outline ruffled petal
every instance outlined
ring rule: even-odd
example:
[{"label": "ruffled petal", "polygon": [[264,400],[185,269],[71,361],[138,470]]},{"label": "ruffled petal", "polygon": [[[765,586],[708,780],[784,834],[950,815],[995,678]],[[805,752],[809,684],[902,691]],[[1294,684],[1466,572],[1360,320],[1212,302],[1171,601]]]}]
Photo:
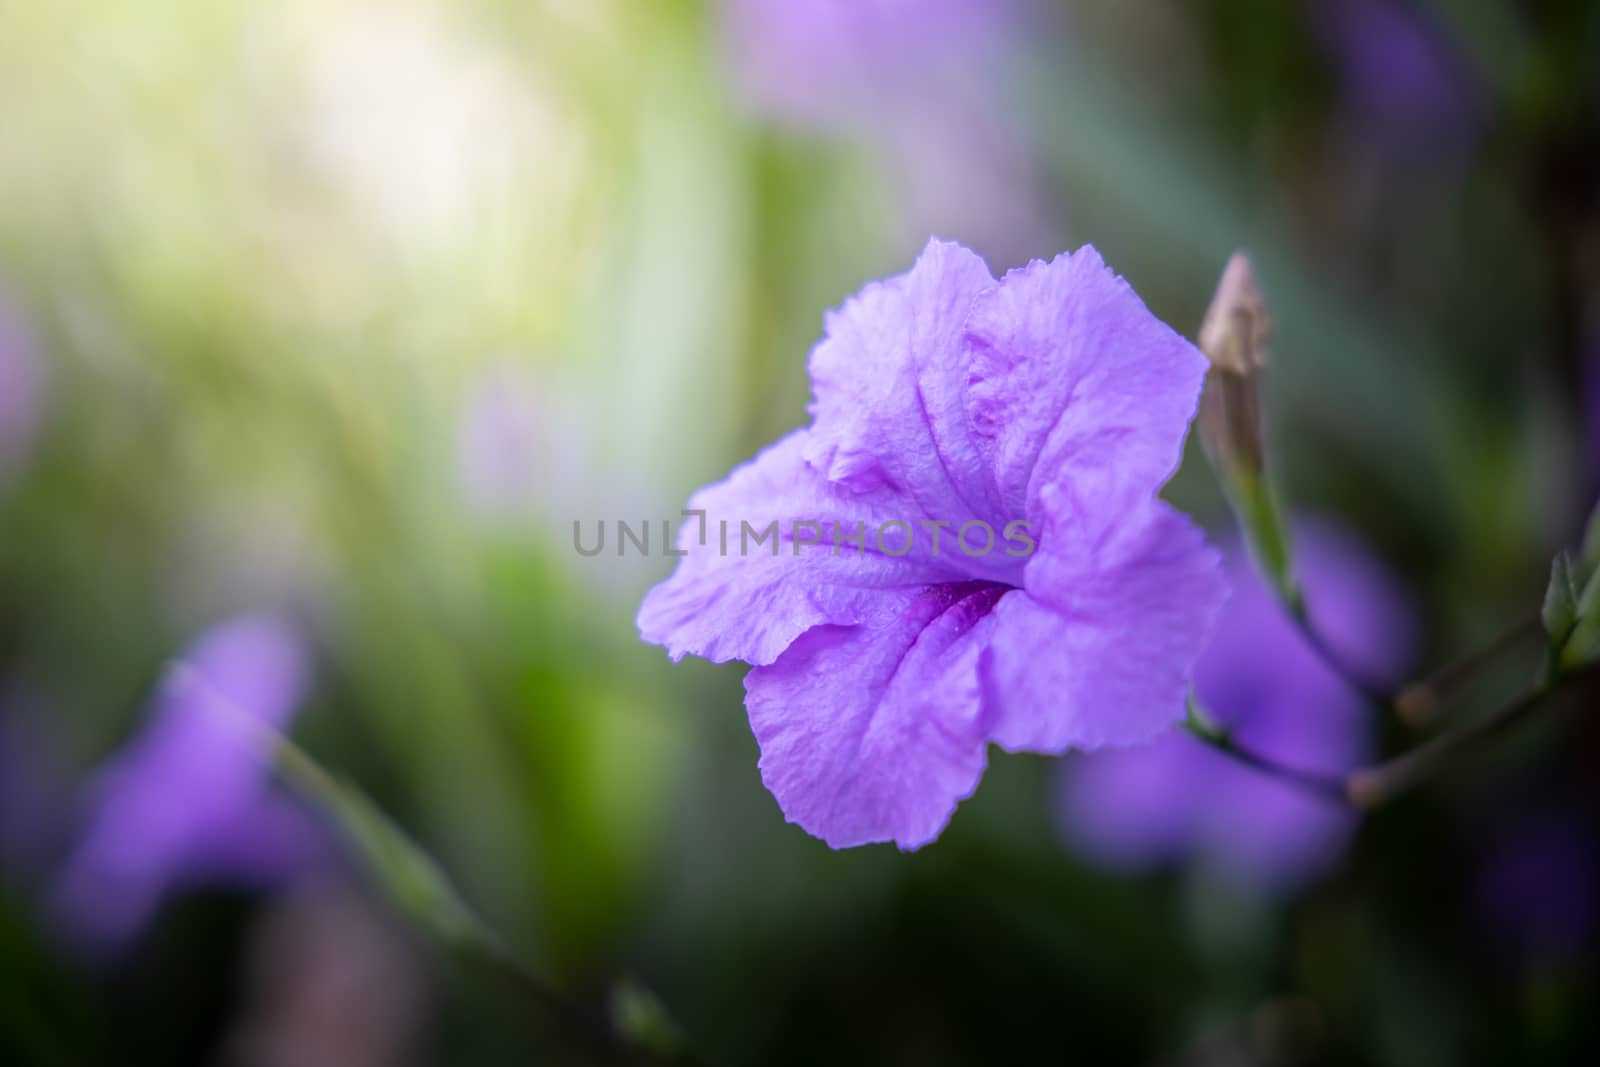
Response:
[{"label": "ruffled petal", "polygon": [[1036,555],[1029,565],[1027,593],[1005,597],[994,610],[994,631],[980,668],[984,690],[987,737],[1009,750],[1059,754],[1068,749],[1142,743],[1183,718],[1191,669],[1204,647],[1215,615],[1228,594],[1218,553],[1188,519],[1158,500],[1124,513],[1126,526],[1106,528],[1100,540],[1083,544],[1081,554],[1058,552]]},{"label": "ruffled petal", "polygon": [[1083,499],[1122,498],[1131,490],[1152,496],[1176,469],[1207,365],[1196,348],[1151,314],[1129,285],[1109,269],[1091,246],[1078,251],[1013,271],[975,301],[966,329],[971,361],[968,409],[973,427],[988,456],[1006,514],[1036,519],[1038,496],[1045,488],[1069,486]]},{"label": "ruffled petal", "polygon": [[[1104,751],[1065,764],[1061,792],[1063,825],[1074,845],[1098,862],[1121,869],[1136,869],[1187,857],[1248,888],[1278,892],[1293,889],[1321,875],[1338,862],[1357,821],[1353,810],[1238,763],[1195,739],[1175,732],[1147,746]],[[1194,671],[1194,688],[1213,716],[1225,723],[1243,745],[1289,766],[1326,776],[1340,776],[1369,760],[1372,752],[1372,710],[1311,650],[1239,543],[1234,545],[1224,566],[1234,590]],[[1405,600],[1391,579],[1356,539],[1328,524],[1301,520],[1294,524],[1296,566],[1323,637],[1368,670],[1396,672],[1403,664],[1411,628]]]},{"label": "ruffled petal", "polygon": [[887,840],[910,850],[932,841],[948,822],[957,804],[974,790],[987,762],[979,728],[977,665],[994,605],[1008,594],[1003,586],[972,582],[938,586],[884,605],[884,611],[858,627],[819,626],[799,639],[777,662],[751,671],[746,680],[747,706],[760,749],[762,778],[788,819],[837,848]]},{"label": "ruffled petal", "polygon": [[[697,492],[688,508],[705,512],[704,544],[700,522],[690,517],[678,529],[678,549],[686,552],[673,575],[650,591],[638,611],[637,624],[644,641],[664,646],[675,661],[690,653],[719,663],[736,658],[757,665],[772,663],[800,634],[818,625],[854,625],[878,608],[883,596],[964,577],[952,555],[937,559],[918,551],[893,556],[906,542],[899,528],[888,530],[880,547],[877,534],[884,523],[901,519],[905,509],[891,491],[857,492],[829,482],[804,460],[809,431],[798,431],[774,443],[723,481]],[[756,541],[776,521],[776,538]],[[865,551],[853,538],[864,529]],[[819,544],[805,544],[815,534]]]},{"label": "ruffled petal", "polygon": [[1002,516],[986,459],[972,435],[964,406],[968,366],[962,329],[975,298],[996,283],[981,258],[958,244],[931,240],[909,273],[869,285],[826,318],[826,335],[812,352],[809,364],[814,393],[814,427],[806,457],[830,478],[867,491],[889,485],[909,499],[920,516],[958,524],[977,517],[991,522]]}]

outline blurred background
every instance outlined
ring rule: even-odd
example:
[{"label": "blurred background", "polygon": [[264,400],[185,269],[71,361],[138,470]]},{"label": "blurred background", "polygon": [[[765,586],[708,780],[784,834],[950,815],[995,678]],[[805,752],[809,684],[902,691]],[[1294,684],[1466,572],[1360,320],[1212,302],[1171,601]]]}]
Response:
[{"label": "blurred background", "polygon": [[[1582,690],[1486,755],[1357,826],[1229,824],[1263,804],[1173,772],[1171,804],[1213,805],[1206,826],[1155,830],[1125,787],[1094,788],[1087,760],[993,755],[985,783],[936,844],[910,856],[882,846],[835,853],[786,822],[758,778],[738,665],[670,664],[632,626],[638,599],[671,561],[574,552],[572,525],[673,516],[689,493],[807,418],[806,356],[827,310],[869,279],[904,270],[931,233],[977,248],[996,272],[1091,242],[1173,327],[1192,337],[1229,252],[1249,249],[1276,320],[1269,420],[1274,470],[1293,507],[1362,559],[1366,577],[1306,575],[1311,592],[1377,586],[1334,629],[1395,681],[1452,659],[1537,610],[1552,552],[1576,540],[1600,482],[1600,6],[1580,0],[518,0],[135,0],[97,5],[0,0],[0,1062],[276,1065],[588,1062],[538,1009],[481,993],[385,902],[322,814],[229,747],[204,707],[219,700],[281,730],[391,815],[531,967],[586,1004],[626,977],[659,995],[704,1061],[722,1063],[1564,1064],[1596,1061],[1600,710]],[[1168,494],[1230,544],[1231,519],[1196,447]],[[1439,727],[1387,722],[1357,706],[1349,757],[1400,750]],[[1449,716],[1515,692],[1537,662],[1537,644],[1510,649]],[[1279,703],[1293,716],[1308,689],[1290,680]]]}]

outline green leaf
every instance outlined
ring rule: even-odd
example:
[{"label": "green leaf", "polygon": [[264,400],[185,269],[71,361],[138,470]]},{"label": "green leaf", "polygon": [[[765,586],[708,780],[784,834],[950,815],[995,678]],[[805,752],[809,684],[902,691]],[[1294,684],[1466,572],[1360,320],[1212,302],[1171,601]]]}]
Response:
[{"label": "green leaf", "polygon": [[1576,602],[1576,620],[1580,625],[1587,620],[1596,620],[1600,615],[1600,570],[1588,575],[1586,579],[1581,579],[1582,586]]},{"label": "green leaf", "polygon": [[432,858],[392,822],[364,794],[334,777],[287,737],[243,711],[205,677],[179,662],[172,668],[185,683],[201,688],[209,697],[206,705],[236,732],[240,742],[255,750],[285,781],[329,815],[377,881],[403,913],[454,950],[468,946],[494,954],[505,954],[498,937],[473,913]]},{"label": "green leaf", "polygon": [[1570,556],[1564,551],[1554,557],[1541,612],[1541,619],[1553,649],[1558,651],[1566,645],[1579,619],[1579,594],[1575,586]]},{"label": "green leaf", "polygon": [[1574,611],[1576,618],[1565,639],[1558,644],[1552,644],[1553,663],[1552,670],[1566,671],[1587,665],[1600,657],[1600,568],[1589,576],[1577,598]]},{"label": "green leaf", "polygon": [[1600,569],[1600,503],[1591,512],[1586,524],[1579,555],[1581,571],[1579,582],[1585,582]]},{"label": "green leaf", "polygon": [[[642,1009],[635,1009],[628,1019],[643,1028],[640,1034],[609,1029],[607,1020],[567,1000],[511,952],[500,938],[468,905],[435,860],[360,791],[336,778],[285,736],[242,713],[222,696],[212,703],[253,747],[275,766],[282,779],[329,815],[366,867],[373,880],[400,912],[435,939],[463,972],[491,982],[500,992],[513,994],[521,1004],[537,1002],[570,1030],[570,1035],[592,1051],[614,1052],[627,1042],[651,1052],[655,1047],[641,1042],[661,1043],[676,1033],[659,1002],[654,1007],[660,1018],[652,1021]],[[195,674],[198,684],[209,684]]]},{"label": "green leaf", "polygon": [[468,948],[503,953],[499,938],[475,915],[433,859],[381,812],[365,795],[322,769],[310,756],[286,738],[278,736],[274,744],[278,770],[286,780],[331,817],[389,898],[404,914],[453,950]]},{"label": "green leaf", "polygon": [[1559,673],[1589,664],[1600,657],[1600,504],[1590,514],[1576,559],[1564,551],[1555,558],[1541,616],[1550,640],[1550,659],[1546,666],[1546,680],[1552,679]]}]

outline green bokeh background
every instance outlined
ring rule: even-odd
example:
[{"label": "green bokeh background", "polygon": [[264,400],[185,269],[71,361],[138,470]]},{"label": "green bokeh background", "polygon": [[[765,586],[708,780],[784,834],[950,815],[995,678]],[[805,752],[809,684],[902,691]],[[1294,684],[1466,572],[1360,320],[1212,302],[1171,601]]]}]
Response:
[{"label": "green bokeh background", "polygon": [[[805,357],[826,310],[871,278],[904,269],[927,235],[902,225],[894,169],[868,137],[767,121],[730,78],[716,4],[680,2],[0,2],[0,283],[26,315],[49,370],[44,423],[26,463],[0,484],[0,676],[26,683],[65,773],[81,777],[131,733],[163,664],[205,625],[242,608],[284,608],[307,622],[318,649],[317,683],[294,737],[389,811],[532,966],[584,999],[627,974],[653,989],[712,1063],[1579,1063],[1595,1052],[1596,962],[1581,945],[1553,958],[1508,950],[1481,929],[1470,900],[1478,825],[1531,792],[1594,813],[1600,746],[1590,697],[1367,824],[1340,873],[1290,901],[1251,899],[1191,871],[1120,881],[1084,866],[1059,844],[1049,808],[1050,760],[1001,755],[939,843],[910,856],[882,846],[836,853],[787,824],[758,778],[737,665],[673,664],[635,638],[633,610],[667,560],[576,556],[571,521],[672,516],[690,492],[805,418]],[[1596,488],[1584,336],[1600,336],[1600,6],[1439,0],[1428,9],[1469,68],[1484,118],[1457,151],[1394,152],[1343,127],[1336,74],[1299,4],[1143,1],[1059,4],[1060,26],[986,76],[1023,136],[1051,205],[1035,256],[1092,241],[1160,316],[1192,336],[1229,251],[1250,249],[1277,321],[1269,416],[1277,477],[1297,508],[1340,516],[1400,573],[1426,627],[1421,664],[1443,661],[1537,607],[1550,554],[1576,536]],[[274,900],[210,890],[175,898],[123,968],[100,974],[63,955],[38,918],[40,878],[21,870],[0,896],[0,1062],[216,1063],[249,1000],[244,973]],[[425,985],[405,1039],[413,1063],[523,1063],[561,1054],[549,1026],[474,990],[368,892],[360,897]],[[525,388],[533,427],[524,503],[485,510],[462,485],[462,418],[485,379]],[[1197,453],[1168,493],[1221,534],[1228,515]],[[1511,691],[1528,667],[1514,662],[1483,699]]]}]

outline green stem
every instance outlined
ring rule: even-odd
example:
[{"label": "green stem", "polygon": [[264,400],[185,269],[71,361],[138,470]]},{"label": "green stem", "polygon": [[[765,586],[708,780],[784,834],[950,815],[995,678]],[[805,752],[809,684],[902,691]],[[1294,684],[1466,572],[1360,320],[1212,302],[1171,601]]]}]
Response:
[{"label": "green stem", "polygon": [[1251,546],[1258,569],[1269,582],[1279,602],[1315,654],[1352,689],[1382,713],[1392,712],[1394,704],[1387,686],[1379,684],[1353,665],[1327,642],[1310,617],[1303,591],[1295,577],[1289,531],[1278,497],[1271,484],[1259,470],[1236,468],[1221,480]]},{"label": "green stem", "polygon": [[1347,783],[1348,794],[1353,803],[1364,809],[1373,809],[1414,788],[1434,775],[1459,756],[1477,748],[1519,723],[1540,707],[1563,680],[1558,676],[1549,684],[1537,685],[1523,692],[1488,715],[1438,736],[1387,762],[1351,773]]},{"label": "green stem", "polygon": [[1191,698],[1185,728],[1192,736],[1244,765],[1327,800],[1340,804],[1348,802],[1345,784],[1340,778],[1289,766],[1239,743],[1228,729],[1215,721]]},{"label": "green stem", "polygon": [[[289,738],[249,715],[201,674],[180,661],[171,668],[175,682],[196,687],[206,698],[204,706],[216,712],[285,782],[329,815],[374,881],[401,913],[433,938],[464,971],[487,978],[522,1004],[537,1004],[574,1045],[588,1051],[599,1062],[638,1062],[642,1056],[661,1063],[694,1063],[658,1000],[630,986],[604,1010],[594,1010],[566,996],[523,962],[465,901],[441,868],[362,793],[332,775]],[[630,1010],[618,1011],[618,1002]]]},{"label": "green stem", "polygon": [[1464,682],[1469,681],[1506,651],[1528,638],[1541,632],[1541,620],[1537,614],[1532,614],[1505,627],[1485,644],[1423,678],[1404,687],[1394,699],[1398,716],[1412,726],[1421,726],[1431,720],[1441,704],[1457,693]]},{"label": "green stem", "polygon": [[1337,777],[1291,767],[1240,744],[1191,698],[1185,728],[1198,739],[1248,767],[1270,775],[1320,797],[1347,803],[1365,810],[1375,809],[1428,780],[1458,757],[1477,748],[1523,721],[1563,684],[1596,670],[1592,666],[1558,675],[1522,693],[1488,715],[1436,737],[1391,760]]},{"label": "green stem", "polygon": [[1296,595],[1286,607],[1292,621],[1307,643],[1327,667],[1365,700],[1381,712],[1389,713],[1395,710],[1395,703],[1386,686],[1380,684],[1354,665],[1330,645],[1310,617],[1303,595]]}]

